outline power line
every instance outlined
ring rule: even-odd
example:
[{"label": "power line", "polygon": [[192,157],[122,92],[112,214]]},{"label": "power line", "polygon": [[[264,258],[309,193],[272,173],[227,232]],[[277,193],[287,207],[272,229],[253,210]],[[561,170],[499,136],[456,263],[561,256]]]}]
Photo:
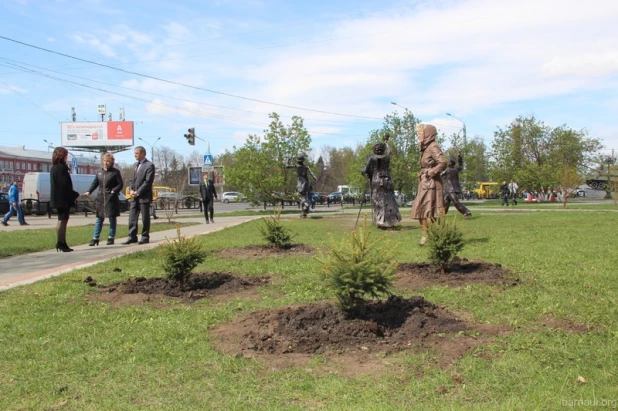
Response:
[{"label": "power line", "polygon": [[[5,60],[12,66],[22,71],[26,70],[30,70],[23,66],[27,66],[32,67],[66,76],[109,86],[150,95],[160,97],[186,102],[230,110],[263,115],[267,115],[271,113],[233,108],[234,107],[223,106],[192,100],[175,97],[167,95],[150,92],[117,85],[97,80],[82,77],[30,64],[6,58],[0,57],[0,60]],[[342,123],[347,124],[347,121],[328,120],[311,118],[304,117],[305,120],[317,121],[327,123]],[[286,118],[291,116],[282,116]]]},{"label": "power line", "polygon": [[46,114],[51,117],[55,120],[59,122],[59,120],[54,117],[54,116],[32,101],[9,85],[1,81],[0,82],[0,83],[5,85],[7,88],[20,96],[45,113]]},{"label": "power line", "polygon": [[[234,119],[236,118],[201,111],[188,108],[175,106],[170,104],[149,100],[112,91],[80,83],[43,73],[14,64],[8,65],[0,63],[0,66],[15,68],[27,72],[54,80],[71,84],[86,88],[136,100],[146,103],[168,108],[179,111],[187,112],[193,114],[201,115],[244,124],[262,127],[266,127],[269,125],[262,123],[253,121]],[[354,135],[344,135],[340,133],[333,133],[312,131],[308,130],[311,134],[340,136],[341,137],[359,137]]]},{"label": "power line", "polygon": [[381,118],[348,114],[327,111],[307,108],[271,102],[232,94],[204,88],[186,84],[153,76],[131,71],[116,67],[81,58],[58,52],[4,36],[0,36],[1,39],[32,48],[76,60],[122,72],[129,74],[151,79],[188,88],[226,96],[260,103],[306,111],[356,118],[376,120],[382,120]]}]

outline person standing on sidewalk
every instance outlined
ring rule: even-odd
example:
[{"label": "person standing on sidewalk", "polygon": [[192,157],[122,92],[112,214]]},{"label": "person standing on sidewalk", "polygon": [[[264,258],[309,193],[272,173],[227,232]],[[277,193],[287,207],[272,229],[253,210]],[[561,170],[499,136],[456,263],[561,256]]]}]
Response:
[{"label": "person standing on sidewalk", "polygon": [[516,183],[514,179],[511,179],[511,181],[509,184],[509,189],[512,201],[515,206],[517,205],[517,192],[519,187],[517,183]]},{"label": "person standing on sidewalk", "polygon": [[509,187],[505,179],[500,187],[500,190],[502,202],[501,205],[504,206],[504,205],[509,206],[509,200],[508,202],[509,194]]},{"label": "person standing on sidewalk", "polygon": [[99,191],[94,203],[96,217],[93,238],[88,246],[98,245],[100,236],[105,218],[109,217],[109,231],[107,245],[113,245],[115,237],[117,222],[117,218],[120,214],[120,207],[119,194],[124,186],[120,170],[114,167],[115,159],[111,153],[105,153],[102,157],[102,169],[98,171],[88,191],[83,194],[87,197],[99,187]]},{"label": "person standing on sidewalk", "polygon": [[203,175],[203,180],[199,184],[200,201],[202,202],[206,223],[214,223],[213,217],[214,215],[214,198],[217,198],[216,188],[213,179],[209,179],[209,175],[206,171]]},{"label": "person standing on sidewalk", "polygon": [[[153,186],[155,175],[155,167],[153,163],[146,159],[146,149],[142,146],[137,146],[134,150],[134,154],[136,161],[130,179],[129,185],[131,198],[129,210],[129,239],[121,244],[126,245],[133,243],[144,244],[149,243],[150,220],[150,210],[153,194]],[[142,233],[141,238],[138,242],[137,236],[138,228],[138,219],[141,213],[142,217]]]},{"label": "person standing on sidewalk", "polygon": [[50,170],[50,206],[56,209],[58,214],[58,222],[56,228],[57,239],[56,248],[57,251],[70,252],[74,250],[67,245],[66,238],[66,231],[71,207],[75,206],[79,193],[73,190],[73,186],[72,181],[67,163],[69,152],[63,147],[56,147],[52,155],[52,166]]},{"label": "person standing on sidewalk", "polygon": [[25,221],[24,215],[21,206],[20,202],[19,195],[18,181],[16,179],[11,186],[9,192],[9,201],[10,207],[8,212],[2,220],[1,224],[4,226],[9,226],[8,222],[13,214],[13,212],[16,212],[18,221],[21,226],[28,225]]}]

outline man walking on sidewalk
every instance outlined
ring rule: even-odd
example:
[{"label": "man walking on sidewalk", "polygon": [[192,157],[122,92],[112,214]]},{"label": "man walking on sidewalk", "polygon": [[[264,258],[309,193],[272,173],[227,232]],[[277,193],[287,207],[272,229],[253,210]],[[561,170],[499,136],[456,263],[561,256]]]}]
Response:
[{"label": "man walking on sidewalk", "polygon": [[214,223],[213,217],[214,213],[214,198],[217,198],[217,195],[213,179],[208,179],[209,175],[206,171],[203,175],[203,180],[199,184],[200,201],[202,202],[206,223]]},{"label": "man walking on sidewalk", "polygon": [[509,189],[512,201],[515,206],[517,205],[517,197],[518,185],[513,178],[511,181],[509,185]]},{"label": "man walking on sidewalk", "polygon": [[4,217],[0,223],[4,226],[9,226],[8,222],[14,212],[16,212],[18,221],[20,225],[24,226],[29,224],[25,222],[23,211],[21,207],[19,196],[18,181],[14,181],[10,188],[9,193],[9,201],[10,207],[8,213]]}]

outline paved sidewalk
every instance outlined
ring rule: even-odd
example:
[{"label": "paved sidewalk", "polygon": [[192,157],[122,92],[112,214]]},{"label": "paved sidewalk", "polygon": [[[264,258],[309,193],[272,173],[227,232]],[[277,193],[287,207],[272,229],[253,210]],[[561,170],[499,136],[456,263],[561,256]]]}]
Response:
[{"label": "paved sidewalk", "polygon": [[[31,283],[76,269],[90,266],[109,259],[144,250],[155,248],[168,238],[176,238],[177,234],[176,229],[150,233],[150,244],[140,245],[135,244],[127,245],[120,245],[127,238],[118,238],[114,246],[105,246],[106,239],[102,238],[100,245],[91,247],[86,244],[71,247],[75,251],[67,253],[56,252],[55,248],[51,250],[12,257],[0,260],[0,291],[17,286]],[[181,228],[181,234],[187,237],[207,234],[262,217],[263,216],[243,216],[239,217],[220,217],[216,219],[214,224],[204,224],[204,217],[182,218],[179,222],[197,222],[201,224]],[[69,225],[79,225],[93,222],[92,218],[80,221],[72,216]],[[38,224],[28,226],[28,228],[43,228]],[[68,237],[70,242],[70,230]]]}]

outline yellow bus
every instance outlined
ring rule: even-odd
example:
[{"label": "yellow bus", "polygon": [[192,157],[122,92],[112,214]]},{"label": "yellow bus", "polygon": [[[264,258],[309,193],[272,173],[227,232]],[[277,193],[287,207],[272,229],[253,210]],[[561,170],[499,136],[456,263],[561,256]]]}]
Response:
[{"label": "yellow bus", "polygon": [[476,195],[477,198],[481,199],[498,198],[498,194],[497,192],[499,183],[495,182],[478,182],[477,187],[473,191]]},{"label": "yellow bus", "polygon": [[[161,194],[163,194],[163,198],[167,196],[164,193],[176,193],[176,189],[170,187],[160,186],[153,186],[153,202],[156,202]],[[130,200],[132,196],[131,197],[130,191],[130,187],[126,187],[125,190],[125,195],[127,198],[127,200]]]}]

